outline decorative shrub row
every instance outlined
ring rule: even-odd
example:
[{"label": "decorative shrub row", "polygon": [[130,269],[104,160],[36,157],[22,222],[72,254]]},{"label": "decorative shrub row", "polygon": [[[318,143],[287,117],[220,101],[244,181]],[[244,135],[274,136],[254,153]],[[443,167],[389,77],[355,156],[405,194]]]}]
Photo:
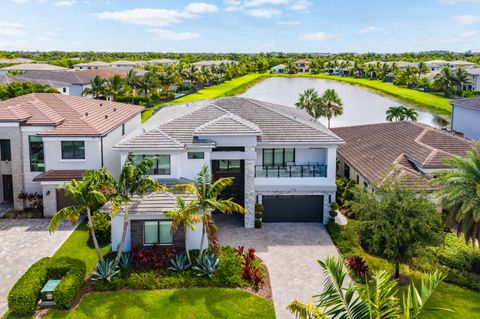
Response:
[{"label": "decorative shrub row", "polygon": [[339,250],[344,257],[347,258],[353,255],[354,254],[354,250],[351,242],[346,238],[342,232],[342,226],[335,223],[335,222],[331,220],[327,223],[326,227],[329,234],[331,238],[335,245]]},{"label": "decorative shrub row", "polygon": [[40,260],[30,267],[27,271],[16,283],[11,290],[8,297],[8,302],[9,310],[14,313],[20,315],[26,315],[34,312],[41,297],[40,292],[47,281],[51,279],[61,279],[61,281],[54,291],[54,302],[58,305],[67,307],[71,304],[83,285],[86,273],[86,266],[84,262],[80,260],[68,257],[53,258],[47,257]]}]

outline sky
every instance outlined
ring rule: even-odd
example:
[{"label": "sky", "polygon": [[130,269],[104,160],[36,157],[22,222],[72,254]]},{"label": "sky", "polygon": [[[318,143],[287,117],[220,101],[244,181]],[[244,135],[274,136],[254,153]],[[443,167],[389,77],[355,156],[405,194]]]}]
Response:
[{"label": "sky", "polygon": [[279,51],[284,52],[318,52],[322,53],[351,52],[405,52],[434,50],[467,51],[480,51],[480,0],[202,0],[196,1],[174,0],[0,0],[0,50],[24,50],[109,51],[202,52],[234,52],[247,53]]}]

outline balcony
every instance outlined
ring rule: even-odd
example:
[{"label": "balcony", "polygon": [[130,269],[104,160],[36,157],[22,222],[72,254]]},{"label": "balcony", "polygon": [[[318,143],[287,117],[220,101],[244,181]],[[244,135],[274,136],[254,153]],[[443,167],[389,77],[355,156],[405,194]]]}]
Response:
[{"label": "balcony", "polygon": [[327,177],[327,165],[313,164],[315,165],[298,165],[276,166],[271,166],[255,165],[255,177],[258,178],[323,178]]}]

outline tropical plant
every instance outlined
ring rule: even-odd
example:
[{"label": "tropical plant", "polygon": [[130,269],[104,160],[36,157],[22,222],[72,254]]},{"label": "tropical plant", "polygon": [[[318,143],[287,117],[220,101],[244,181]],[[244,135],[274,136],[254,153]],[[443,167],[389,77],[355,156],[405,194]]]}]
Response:
[{"label": "tropical plant", "polygon": [[197,258],[196,265],[192,268],[197,271],[197,276],[206,276],[210,278],[211,278],[213,274],[220,266],[219,259],[215,256],[213,252],[207,251],[207,252]]},{"label": "tropical plant", "polygon": [[222,192],[233,184],[233,177],[224,178],[220,178],[214,181],[209,171],[208,165],[204,164],[201,170],[194,180],[192,184],[180,184],[173,187],[173,190],[193,193],[196,197],[195,204],[197,213],[199,214],[202,222],[202,234],[200,246],[200,258],[203,254],[204,250],[204,244],[205,236],[208,235],[209,244],[210,248],[214,251],[218,249],[217,228],[214,223],[211,213],[214,211],[221,213],[236,213],[245,214],[246,210],[240,205],[234,202],[231,198],[227,199],[220,199],[219,197]]},{"label": "tropical plant", "polygon": [[362,257],[358,256],[351,256],[346,260],[346,264],[350,270],[358,276],[365,277],[368,273],[368,267],[365,261]]},{"label": "tropical plant", "polygon": [[84,173],[81,182],[73,179],[64,186],[64,193],[72,199],[77,204],[63,208],[56,213],[50,221],[49,228],[49,232],[54,232],[60,225],[63,220],[69,219],[72,223],[78,221],[82,213],[86,212],[88,226],[90,233],[99,261],[102,262],[103,258],[95,233],[92,217],[93,212],[99,210],[108,200],[108,194],[112,188],[112,183],[113,179],[110,173],[104,168],[97,170],[89,170]]},{"label": "tropical plant", "polygon": [[120,270],[115,266],[115,263],[113,259],[104,259],[106,260],[99,261],[96,266],[92,274],[92,280],[97,281],[103,280],[110,281],[111,281],[114,276],[118,274]]},{"label": "tropical plant", "polygon": [[420,61],[416,69],[418,76],[421,77],[421,76],[429,73],[430,71],[430,70],[426,64],[426,63],[422,61],[421,63]]},{"label": "tropical plant", "polygon": [[345,283],[347,274],[340,259],[334,257],[330,257],[323,261],[318,261],[325,275],[323,292],[314,296],[317,304],[311,303],[306,304],[296,300],[288,305],[287,309],[298,319],[322,319],[326,318],[353,319],[370,319],[375,318],[390,319],[399,318],[418,319],[423,312],[434,310],[447,310],[449,309],[430,308],[424,307],[429,298],[444,277],[438,273],[425,275],[419,291],[412,283],[408,293],[404,295],[404,308],[402,313],[399,299],[397,295],[396,284],[386,271],[375,271],[368,283],[362,287],[352,284]]},{"label": "tropical plant", "polygon": [[391,122],[394,121],[396,122],[405,120],[404,107],[402,106],[391,106],[393,107],[389,107],[386,112],[386,120]]},{"label": "tropical plant", "polygon": [[418,113],[414,108],[410,107],[404,107],[403,111],[405,119],[405,120],[409,120],[414,122],[417,121],[418,117]]},{"label": "tropical plant", "polygon": [[461,67],[458,67],[453,73],[453,81],[458,90],[461,90],[463,85],[466,85],[471,84],[470,78],[469,75],[465,69]]},{"label": "tropical plant", "polygon": [[117,96],[124,94],[126,92],[125,81],[122,77],[118,75],[115,75],[111,77],[105,82],[105,87],[104,91],[106,95],[110,96],[110,97],[112,101],[116,101]]},{"label": "tropical plant", "polygon": [[135,163],[133,153],[129,153],[121,171],[119,178],[113,184],[115,191],[115,193],[110,196],[112,202],[111,213],[113,219],[119,211],[120,208],[123,207],[123,228],[121,240],[119,244],[115,261],[115,266],[118,266],[122,255],[125,243],[129,221],[129,215],[128,213],[130,202],[134,196],[142,196],[149,192],[156,191],[166,191],[165,187],[160,186],[154,178],[147,176],[154,162],[149,158],[144,158],[139,164]]},{"label": "tropical plant", "polygon": [[334,89],[327,89],[320,98],[321,103],[321,107],[319,112],[320,116],[326,117],[328,121],[328,128],[330,128],[330,124],[331,118],[339,116],[343,114],[342,102],[340,98]]},{"label": "tropical plant", "polygon": [[135,69],[131,69],[127,74],[125,81],[125,83],[130,90],[130,95],[131,93],[133,97],[135,94],[135,90],[136,90],[139,79],[139,78]]},{"label": "tropical plant", "polygon": [[182,272],[186,270],[191,266],[191,262],[189,260],[186,255],[180,255],[176,254],[174,258],[170,259],[170,264],[172,265],[167,268],[170,270],[172,270],[176,272]]},{"label": "tropical plant", "polygon": [[295,105],[298,109],[304,110],[311,116],[317,119],[320,117],[319,111],[320,103],[320,97],[317,92],[314,88],[310,88],[299,94],[299,98]]},{"label": "tropical plant", "polygon": [[131,265],[133,261],[133,260],[132,256],[130,252],[123,252],[122,255],[118,264],[118,268],[120,269],[127,270]]},{"label": "tropical plant", "polygon": [[454,90],[456,85],[455,78],[451,71],[449,67],[445,67],[441,69],[441,70],[434,78],[434,80],[432,84],[432,87],[443,92],[446,97],[450,96]]},{"label": "tropical plant", "polygon": [[0,84],[0,100],[4,100],[32,93],[59,93],[58,90],[48,85],[33,84],[28,82],[21,82],[23,83],[15,82],[4,84]]},{"label": "tropical plant", "polygon": [[446,225],[450,227],[457,222],[457,230],[458,234],[463,233],[464,237],[467,242],[471,241],[475,247],[475,241],[480,246],[480,145],[478,142],[473,144],[471,150],[468,151],[465,157],[453,156],[445,161],[452,168],[442,170],[434,173],[434,178],[431,182],[431,186],[439,186],[439,189],[435,192],[435,196],[441,206],[448,211],[448,215],[445,221]]},{"label": "tropical plant", "polygon": [[144,97],[147,97],[148,93],[156,87],[157,87],[158,81],[157,77],[155,73],[150,71],[146,73],[142,76],[138,77],[136,84],[136,87],[144,93]]},{"label": "tropical plant", "polygon": [[95,78],[94,79],[90,81],[90,87],[85,88],[82,93],[83,96],[91,95],[92,97],[96,99],[104,95],[105,91],[105,85],[106,81],[102,78],[99,76],[95,76]]}]

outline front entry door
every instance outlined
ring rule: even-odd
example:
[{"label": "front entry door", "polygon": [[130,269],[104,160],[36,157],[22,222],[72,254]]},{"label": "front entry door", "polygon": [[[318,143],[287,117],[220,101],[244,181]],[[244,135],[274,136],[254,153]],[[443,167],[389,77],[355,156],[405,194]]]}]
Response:
[{"label": "front entry door", "polygon": [[244,199],[245,195],[244,190],[245,186],[244,169],[244,160],[212,160],[212,176],[214,180],[218,180],[219,178],[230,177],[234,178],[232,186],[228,187],[225,191],[220,194],[220,198],[225,199],[232,198],[234,202],[243,206],[244,204]]},{"label": "front entry door", "polygon": [[4,201],[6,202],[13,203],[13,182],[12,175],[2,175],[3,195]]}]

